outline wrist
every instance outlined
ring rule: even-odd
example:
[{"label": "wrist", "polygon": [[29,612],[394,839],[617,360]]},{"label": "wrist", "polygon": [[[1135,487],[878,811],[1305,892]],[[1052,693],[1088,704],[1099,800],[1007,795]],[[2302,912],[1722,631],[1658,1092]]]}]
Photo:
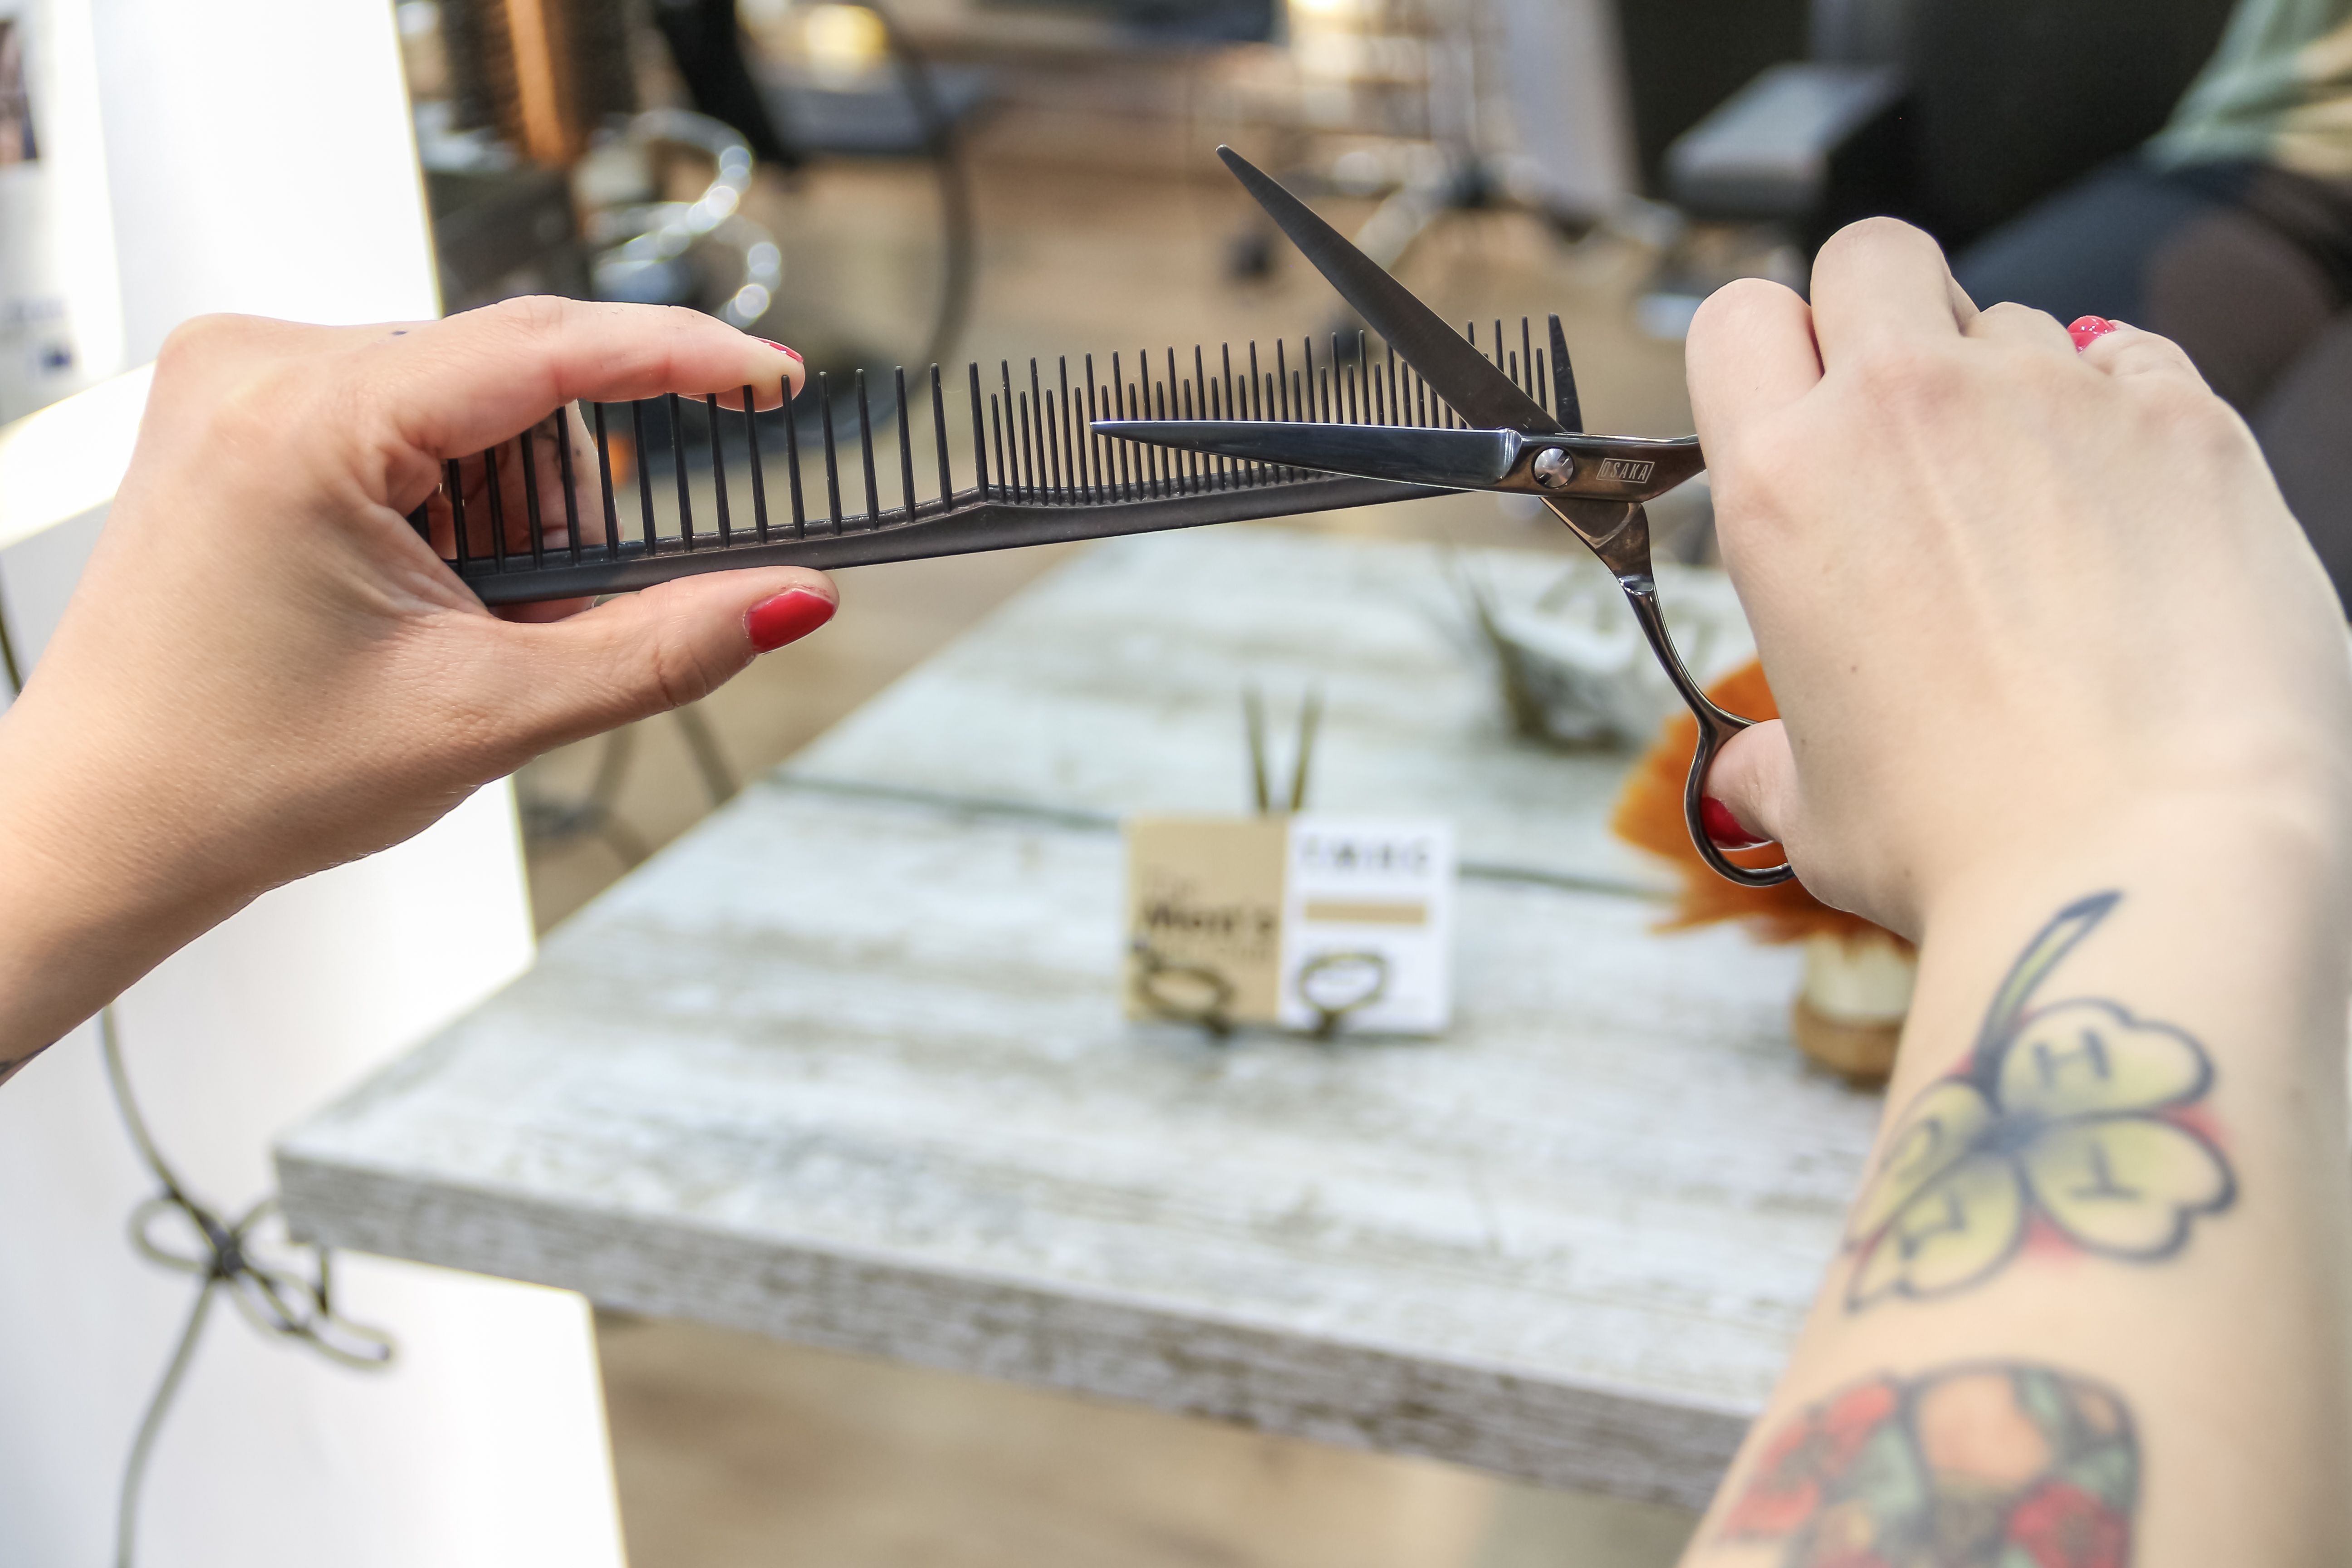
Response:
[{"label": "wrist", "polygon": [[185,856],[173,853],[173,822],[109,788],[102,773],[73,768],[71,742],[52,746],[34,738],[34,710],[28,701],[0,718],[0,887],[8,890],[0,902],[0,1079],[77,1026],[180,946],[250,900],[251,892],[196,875]]}]

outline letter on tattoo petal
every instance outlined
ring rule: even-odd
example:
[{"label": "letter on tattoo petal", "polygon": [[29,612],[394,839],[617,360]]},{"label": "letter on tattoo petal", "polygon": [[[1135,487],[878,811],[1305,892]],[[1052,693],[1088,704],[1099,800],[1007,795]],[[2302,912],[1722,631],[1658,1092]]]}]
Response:
[{"label": "letter on tattoo petal", "polygon": [[2082,1245],[2101,1252],[2143,1258],[2163,1257],[2183,1244],[2194,1215],[2226,1207],[2234,1196],[2232,1178],[2219,1156],[2195,1133],[2154,1118],[2123,1116],[2053,1126],[2027,1152],[2023,1162],[2035,1199],[2056,1224]]}]

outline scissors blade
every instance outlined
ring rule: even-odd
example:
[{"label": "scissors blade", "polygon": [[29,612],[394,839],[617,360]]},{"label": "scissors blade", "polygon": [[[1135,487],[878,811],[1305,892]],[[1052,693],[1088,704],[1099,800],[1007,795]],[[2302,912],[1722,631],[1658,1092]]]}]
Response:
[{"label": "scissors blade", "polygon": [[1517,431],[1406,427],[1236,420],[1108,420],[1095,422],[1090,428],[1101,436],[1268,464],[1439,488],[1492,489],[1511,474],[1525,445]]},{"label": "scissors blade", "polygon": [[1536,433],[1560,433],[1561,425],[1402,286],[1269,176],[1226,146],[1219,146],[1219,156],[1286,235],[1372,329],[1412,365],[1440,396],[1472,425]]}]

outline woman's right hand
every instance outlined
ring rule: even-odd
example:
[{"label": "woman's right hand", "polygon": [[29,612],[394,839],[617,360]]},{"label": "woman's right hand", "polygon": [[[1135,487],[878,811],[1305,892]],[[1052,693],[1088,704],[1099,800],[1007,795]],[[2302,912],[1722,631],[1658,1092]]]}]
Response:
[{"label": "woman's right hand", "polygon": [[1959,290],[1930,237],[1894,220],[1872,220],[1835,236],[1816,261],[1811,303],[1769,281],[1736,282],[1706,301],[1688,336],[1689,376],[1698,427],[1709,457],[1724,557],[1748,610],[1783,721],[1743,732],[1717,761],[1707,787],[1744,826],[1780,840],[1815,894],[1915,936],[1943,898],[2095,842],[2177,840],[2235,823],[2329,862],[2344,858],[2352,811],[2352,671],[2342,610],[2244,426],[2168,341],[2125,327],[2077,350],[2054,319],[2011,305],[1979,311]]}]

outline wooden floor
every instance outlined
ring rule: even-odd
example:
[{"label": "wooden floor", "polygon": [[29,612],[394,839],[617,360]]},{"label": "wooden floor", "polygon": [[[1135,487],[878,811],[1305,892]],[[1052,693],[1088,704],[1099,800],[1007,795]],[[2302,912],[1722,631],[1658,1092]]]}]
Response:
[{"label": "wooden floor", "polygon": [[[1368,1456],[957,1376],[887,1366],[702,1328],[607,1319],[599,1336],[625,1531],[635,1568],[1069,1568],[1116,1562],[1123,1568],[1643,1568],[1672,1563],[1693,1522],[1672,1510],[1541,1492],[1432,1464]],[[1258,283],[1228,282],[1222,263],[1249,209],[1229,184],[993,158],[983,137],[975,167],[982,241],[976,311],[961,352],[983,360],[1320,332],[1331,323],[1332,296],[1295,257]],[[732,775],[745,778],[782,760],[1078,546],[867,569],[841,575],[842,615],[817,637],[769,658],[698,707]],[[1626,308],[1649,258],[1608,238],[1571,247],[1528,217],[1488,213],[1448,218],[1401,269],[1406,280],[1449,317],[1562,313],[1576,350],[1584,405],[1593,427],[1664,436],[1688,432],[1678,347],[1641,338]],[[871,164],[819,171],[791,194],[763,186],[749,207],[785,238],[789,289],[825,300],[830,321],[913,358],[930,272],[931,192],[920,173]],[[627,837],[658,847],[708,811],[710,793],[678,721],[639,725],[618,802]],[[1479,496],[1302,519],[1301,527],[1571,550],[1566,532]],[[586,836],[532,847],[531,889],[542,930],[578,908],[626,868],[611,840]],[[522,782],[529,792],[557,800],[585,789],[605,752],[593,742],[535,763]],[[1344,227],[1362,207],[1329,209]]]}]

